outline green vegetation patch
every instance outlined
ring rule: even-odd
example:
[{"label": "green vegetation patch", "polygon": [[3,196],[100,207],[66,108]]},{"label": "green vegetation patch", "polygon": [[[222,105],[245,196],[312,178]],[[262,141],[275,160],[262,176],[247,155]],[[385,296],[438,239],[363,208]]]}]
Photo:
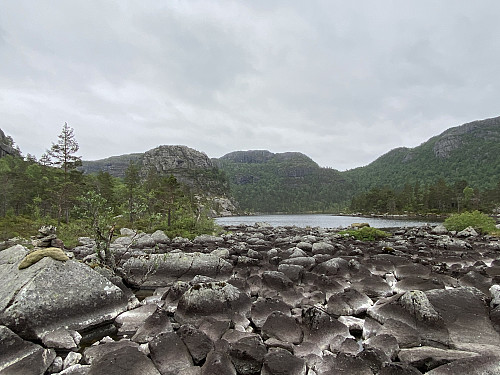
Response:
[{"label": "green vegetation patch", "polygon": [[485,234],[492,233],[496,231],[495,220],[489,216],[477,210],[471,212],[467,211],[460,214],[456,214],[452,215],[445,220],[444,225],[449,231],[461,231],[470,226],[480,233]]},{"label": "green vegetation patch", "polygon": [[385,238],[390,236],[390,233],[384,231],[376,228],[368,227],[364,227],[357,229],[353,229],[345,230],[338,233],[344,235],[349,235],[353,237],[358,240],[365,241],[373,241]]}]

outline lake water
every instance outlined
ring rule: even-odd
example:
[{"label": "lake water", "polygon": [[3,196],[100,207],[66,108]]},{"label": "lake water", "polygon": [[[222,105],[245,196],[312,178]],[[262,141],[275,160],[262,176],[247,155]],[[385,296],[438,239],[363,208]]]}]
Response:
[{"label": "lake water", "polygon": [[331,228],[345,228],[352,224],[361,222],[370,224],[370,226],[378,228],[403,227],[416,227],[431,224],[437,224],[436,222],[401,219],[378,218],[378,217],[371,218],[351,216],[339,216],[324,214],[305,214],[301,215],[269,215],[247,216],[238,216],[215,218],[218,225],[237,225],[242,224],[249,225],[253,225],[258,222],[266,222],[274,227],[281,226],[314,227]]}]

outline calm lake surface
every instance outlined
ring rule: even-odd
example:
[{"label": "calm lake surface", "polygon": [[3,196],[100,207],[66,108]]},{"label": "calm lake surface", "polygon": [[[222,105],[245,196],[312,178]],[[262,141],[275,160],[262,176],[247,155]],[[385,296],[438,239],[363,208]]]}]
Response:
[{"label": "calm lake surface", "polygon": [[240,225],[238,224],[252,225],[258,222],[265,222],[275,227],[280,226],[314,227],[331,228],[343,228],[347,227],[353,223],[367,222],[370,226],[378,228],[403,227],[416,227],[431,224],[437,224],[437,222],[429,221],[422,221],[402,219],[372,218],[349,216],[339,216],[324,214],[305,214],[303,215],[270,215],[248,216],[239,216],[216,218],[217,224],[222,225]]}]

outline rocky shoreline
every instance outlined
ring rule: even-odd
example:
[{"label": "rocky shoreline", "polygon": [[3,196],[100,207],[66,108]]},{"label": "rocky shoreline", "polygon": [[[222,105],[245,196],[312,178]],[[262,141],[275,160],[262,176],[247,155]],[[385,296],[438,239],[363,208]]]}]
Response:
[{"label": "rocky shoreline", "polygon": [[[63,254],[68,260],[54,250],[26,267],[19,267],[30,251],[20,244],[0,251],[0,374],[134,374],[224,375],[249,374],[325,375],[330,374],[500,374],[500,242],[498,238],[478,235],[472,228],[459,233],[449,233],[443,226],[391,229],[391,236],[382,241],[364,242],[340,234],[334,229],[286,227],[272,227],[263,223],[252,226],[232,226],[221,236],[200,236],[191,241],[184,238],[169,239],[162,231],[146,234],[125,230],[112,244],[122,278],[107,269],[98,267],[92,241],[87,238],[80,239],[81,245]],[[148,296],[139,300],[133,290],[147,291]],[[58,245],[56,237],[48,245]]]}]

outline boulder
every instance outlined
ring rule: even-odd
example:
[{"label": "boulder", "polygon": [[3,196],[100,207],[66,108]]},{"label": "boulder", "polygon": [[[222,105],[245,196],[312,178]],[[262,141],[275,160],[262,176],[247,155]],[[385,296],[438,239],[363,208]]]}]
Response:
[{"label": "boulder", "polygon": [[208,316],[231,319],[237,314],[248,318],[251,307],[251,302],[250,297],[229,283],[223,282],[207,282],[193,285],[183,294],[179,301],[177,309],[175,313],[175,319],[181,323],[196,323]]},{"label": "boulder", "polygon": [[161,333],[168,332],[173,332],[172,324],[169,316],[168,315],[167,311],[161,308],[157,308],[138,328],[136,332],[132,337],[131,340],[138,343],[146,343],[152,340],[156,336]]},{"label": "boulder", "polygon": [[426,292],[418,291],[411,291],[405,293],[378,300],[376,304],[367,311],[368,315],[384,325],[382,329],[378,331],[378,334],[383,333],[391,334],[397,338],[398,342],[401,347],[409,347],[419,345],[423,342],[428,344],[444,346],[448,345],[451,338],[446,325],[439,312],[429,300]]},{"label": "boulder", "polygon": [[140,326],[142,326],[147,318],[153,314],[157,310],[157,306],[152,304],[146,304],[135,309],[124,312],[117,316],[114,323],[118,326],[118,335],[134,335]]},{"label": "boulder", "polygon": [[158,371],[158,370],[150,359],[136,348],[128,346],[118,348],[104,355],[93,361],[88,372],[88,375],[160,375],[164,375]]},{"label": "boulder", "polygon": [[306,363],[304,360],[293,355],[289,351],[282,349],[278,349],[271,351],[265,356],[263,365],[261,373],[263,375],[279,375],[283,374],[292,375],[306,375],[307,372]]},{"label": "boulder", "polygon": [[317,242],[312,245],[312,253],[315,254],[333,254],[335,250],[335,246],[331,244],[326,242],[321,241],[323,242]]},{"label": "boulder", "polygon": [[161,333],[149,342],[149,347],[152,360],[155,365],[159,370],[162,375],[177,375],[180,370],[193,366],[193,360],[185,344],[184,343],[175,332],[167,332],[165,333]]},{"label": "boulder", "polygon": [[188,349],[193,359],[195,364],[198,365],[203,361],[204,361],[210,351],[214,349],[214,343],[207,334],[197,328],[189,324],[181,326],[177,332],[184,343]]},{"label": "boulder", "polygon": [[59,328],[44,335],[42,339],[44,346],[51,348],[57,349],[70,350],[74,350],[78,348],[80,341],[82,337],[77,331],[70,331],[63,328]]},{"label": "boulder", "polygon": [[130,258],[123,264],[123,269],[129,282],[135,285],[139,285],[143,288],[151,288],[164,287],[177,280],[185,281],[190,280],[195,276],[200,275],[216,278],[225,278],[230,276],[233,267],[230,263],[223,259],[213,255],[196,252],[194,253],[178,253],[152,254],[148,256]]},{"label": "boulder", "polygon": [[330,343],[336,336],[351,337],[348,327],[331,316],[325,311],[317,307],[311,307],[303,311],[302,320],[302,326],[304,333],[304,337],[303,342],[309,342],[314,344],[323,350],[328,348]]},{"label": "boulder", "polygon": [[229,356],[225,350],[214,350],[209,353],[205,362],[206,363],[202,366],[201,375],[237,375],[237,372]]},{"label": "boulder", "polygon": [[279,299],[271,298],[264,298],[260,297],[252,304],[251,313],[251,319],[255,326],[261,329],[268,317],[271,313],[277,311],[282,313],[287,316],[291,316],[291,306]]},{"label": "boulder", "polygon": [[333,294],[330,298],[329,297],[327,310],[329,314],[331,314],[336,317],[344,315],[357,315],[365,313],[373,304],[372,300],[365,294],[360,292],[355,289],[350,289],[340,293]]},{"label": "boulder", "polygon": [[0,323],[6,325],[21,336],[27,339],[41,339],[49,332],[62,327],[71,330],[80,330],[112,321],[118,314],[126,310],[128,299],[121,289],[84,264],[71,260],[63,262],[46,257],[27,268],[18,270],[19,264],[29,251],[23,247],[19,245],[0,252]]},{"label": "boulder", "polygon": [[419,370],[412,366],[406,364],[396,363],[388,363],[383,365],[379,373],[379,375],[420,375],[422,374]]},{"label": "boulder", "polygon": [[75,364],[65,369],[57,374],[58,375],[88,375],[90,370],[90,366],[88,365]]},{"label": "boulder", "polygon": [[261,338],[257,336],[253,336],[249,337],[245,337],[230,345],[230,353],[231,360],[238,374],[245,375],[260,374],[264,358],[267,352],[266,347],[263,343]]},{"label": "boulder", "polygon": [[109,337],[105,337],[99,342],[89,347],[85,348],[83,355],[83,362],[90,365],[104,357],[108,356],[113,352],[118,351],[124,348],[131,348],[139,351],[139,345],[136,343],[126,339],[123,339],[119,341],[115,341]]},{"label": "boulder", "polygon": [[26,341],[21,338],[8,328],[4,326],[0,326],[0,374],[11,375],[37,375],[44,374],[56,357],[56,352],[52,349],[46,349],[36,344]]},{"label": "boulder", "polygon": [[262,332],[264,339],[271,337],[273,337],[279,340],[295,344],[299,344],[303,338],[303,331],[294,318],[280,312],[275,311],[270,314],[267,319],[262,328]]},{"label": "boulder", "polygon": [[394,336],[386,334],[381,334],[376,336],[371,337],[364,342],[364,346],[368,348],[372,348],[380,350],[384,352],[389,359],[394,360],[399,352],[400,348],[397,340]]},{"label": "boulder", "polygon": [[446,327],[449,332],[450,342],[453,348],[463,350],[487,354],[491,353],[493,354],[497,353],[500,346],[500,335],[494,328],[489,315],[489,308],[487,302],[486,296],[476,288],[468,287],[455,288],[457,289],[433,290],[425,292],[429,301],[442,318]]}]

